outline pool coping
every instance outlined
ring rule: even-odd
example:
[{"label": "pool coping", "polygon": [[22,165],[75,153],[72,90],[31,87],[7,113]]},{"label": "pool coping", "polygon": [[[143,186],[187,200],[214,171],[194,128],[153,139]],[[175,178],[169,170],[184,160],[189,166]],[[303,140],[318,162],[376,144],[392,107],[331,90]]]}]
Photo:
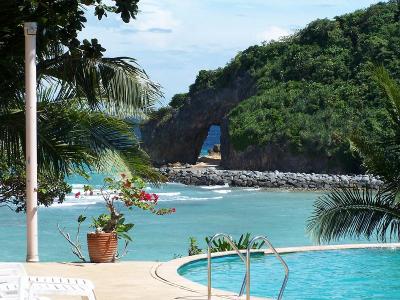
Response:
[{"label": "pool coping", "polygon": [[[189,256],[180,258],[165,262],[160,263],[154,266],[151,271],[151,274],[154,278],[174,287],[189,291],[203,296],[207,296],[207,287],[198,283],[189,280],[179,274],[178,269],[189,263],[205,259],[207,259],[207,254],[199,254],[201,255]],[[316,251],[338,250],[357,249],[373,249],[400,248],[400,243],[377,243],[373,244],[351,244],[333,245],[311,246],[290,247],[276,248],[277,252],[281,254]],[[239,297],[234,293],[212,288],[213,299],[245,299],[245,296]],[[228,251],[226,252],[212,253],[212,258],[225,256],[236,255],[236,251]],[[251,253],[258,253],[271,254],[273,251],[269,250],[252,250]],[[265,300],[269,298],[250,297],[254,300]],[[246,252],[245,250],[241,250],[242,254]]]}]

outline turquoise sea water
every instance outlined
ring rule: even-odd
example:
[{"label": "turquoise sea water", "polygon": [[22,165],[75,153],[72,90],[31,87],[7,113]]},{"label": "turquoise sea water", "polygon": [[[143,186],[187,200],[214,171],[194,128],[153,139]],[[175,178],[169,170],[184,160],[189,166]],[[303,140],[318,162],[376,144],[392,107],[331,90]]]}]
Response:
[{"label": "turquoise sea water", "polygon": [[208,150],[213,148],[212,147],[216,144],[220,144],[220,138],[221,134],[220,130],[220,126],[216,126],[214,125],[210,127],[207,138],[206,139],[203,144],[200,155],[206,155],[208,154]]},{"label": "turquoise sea water", "polygon": [[[349,250],[308,252],[287,254],[283,256],[290,269],[289,281],[283,297],[286,300],[315,300],[342,299],[363,300],[370,299],[391,300],[400,299],[400,250],[356,249],[358,250]],[[261,255],[252,255],[251,274],[251,292],[252,296],[271,297],[277,297],[283,279],[284,273],[280,264],[274,257]],[[213,259],[213,287],[238,293],[246,269],[237,255]],[[207,263],[205,259],[182,267],[178,272],[190,280],[207,285]]]},{"label": "turquoise sea water", "polygon": [[[249,232],[253,234],[267,234],[276,246],[310,245],[311,241],[305,232],[305,223],[310,214],[313,202],[318,195],[314,193],[274,192],[266,192],[261,190],[224,187],[189,187],[177,184],[168,184],[159,188],[149,187],[149,190],[160,194],[160,206],[167,207],[176,207],[176,214],[165,216],[156,216],[140,211],[129,212],[125,217],[136,225],[132,232],[134,240],[125,259],[130,260],[158,260],[163,261],[172,259],[176,255],[187,255],[188,237],[193,236],[199,240],[200,246],[205,247],[204,237],[220,232],[225,232],[237,237],[242,233]],[[48,208],[40,207],[39,212],[39,226],[40,260],[45,261],[71,261],[75,260],[66,243],[56,229],[58,223],[72,233],[75,232],[77,217],[83,213],[90,217],[103,212],[104,206],[99,196],[87,197],[83,199],[75,199],[72,194],[63,204],[56,204]],[[0,209],[0,261],[23,261],[25,257],[25,215],[16,213],[4,207]],[[68,179],[74,186],[74,192],[80,190],[84,181],[78,177]],[[92,184],[97,184],[101,182],[101,176],[94,176]],[[87,223],[83,228],[83,232],[90,230]],[[86,240],[84,234],[81,239]]]}]

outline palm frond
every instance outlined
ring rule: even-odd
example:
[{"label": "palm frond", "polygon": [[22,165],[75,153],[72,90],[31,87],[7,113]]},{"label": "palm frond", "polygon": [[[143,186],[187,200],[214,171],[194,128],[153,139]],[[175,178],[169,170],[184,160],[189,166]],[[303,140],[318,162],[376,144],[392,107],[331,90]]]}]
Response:
[{"label": "palm frond", "polygon": [[[82,171],[88,168],[108,172],[129,172],[142,177],[154,183],[160,182],[164,179],[152,166],[149,158],[146,153],[142,150],[134,132],[133,124],[121,119],[98,112],[93,112],[83,109],[78,105],[74,105],[74,101],[58,102],[51,101],[55,95],[48,90],[40,96],[42,101],[38,103],[38,165],[40,172],[48,172],[52,174],[69,174],[75,171]],[[12,111],[0,112],[0,152],[10,161],[23,161],[25,148],[25,118],[24,111],[16,109]]]},{"label": "palm frond", "polygon": [[391,132],[374,140],[370,140],[366,138],[367,134],[360,132],[354,132],[350,138],[353,147],[363,159],[363,164],[368,172],[380,177],[387,182],[387,186],[394,187],[397,185],[396,190],[400,189],[400,160],[400,87],[398,83],[392,79],[386,68],[379,67],[374,70],[373,76],[387,96],[389,100],[386,104],[388,115],[387,126],[390,126]]},{"label": "palm frond", "polygon": [[24,154],[25,144],[24,140],[25,136],[25,114],[23,110],[19,109],[10,109],[6,110],[0,110],[0,152],[5,160],[10,164],[15,161],[24,161]]},{"label": "palm frond", "polygon": [[38,86],[37,97],[38,97],[37,101],[40,103],[63,102],[67,102],[73,100],[76,95],[74,87],[69,84],[69,83],[58,80],[57,79],[48,77],[45,82],[41,82]]},{"label": "palm frond", "polygon": [[110,170],[110,167],[119,172],[122,170],[128,171],[133,174],[140,176],[154,183],[165,180],[152,166],[150,159],[140,146],[139,142],[134,133],[134,124],[114,117],[105,115],[101,113],[89,113],[85,111],[79,111],[80,126],[83,128],[87,135],[80,143],[87,142],[87,147],[91,149],[99,159],[97,160],[96,167],[101,170]]},{"label": "palm frond", "polygon": [[385,145],[376,141],[370,141],[364,137],[360,135],[354,135],[351,137],[351,141],[356,150],[363,160],[363,164],[369,173],[379,176],[384,180],[389,182],[392,181],[396,181],[400,176],[400,148],[396,147],[392,147],[389,145]]},{"label": "palm frond", "polygon": [[39,73],[42,77],[49,76],[69,83],[74,86],[76,92],[76,96],[82,103],[87,105],[92,109],[105,111],[109,114],[115,115],[121,117],[131,116],[138,117],[143,117],[162,96],[159,85],[151,81],[143,69],[140,68],[134,59],[126,57],[106,58],[85,58],[72,56],[67,53],[59,57],[44,61],[38,65]]},{"label": "palm frond", "polygon": [[394,117],[397,122],[399,121],[400,111],[400,89],[398,83],[392,78],[387,70],[382,66],[376,68],[373,74],[374,77],[376,81],[381,87],[385,92],[387,96],[390,100],[392,104],[395,111]]},{"label": "palm frond", "polygon": [[[0,43],[0,92],[0,109],[4,110],[16,106],[16,104],[23,94],[24,90],[24,61],[12,56],[7,51],[3,51]],[[6,40],[1,39],[2,43]],[[13,47],[17,47],[14,44]]]},{"label": "palm frond", "polygon": [[400,205],[395,199],[395,194],[390,192],[375,192],[368,187],[363,189],[355,188],[344,188],[336,189],[324,196],[319,198],[314,205],[314,213],[308,221],[307,228],[308,232],[319,242],[325,242],[337,240],[340,238],[357,238],[364,237],[368,239],[375,235],[379,241],[386,241],[387,238],[400,240]]}]

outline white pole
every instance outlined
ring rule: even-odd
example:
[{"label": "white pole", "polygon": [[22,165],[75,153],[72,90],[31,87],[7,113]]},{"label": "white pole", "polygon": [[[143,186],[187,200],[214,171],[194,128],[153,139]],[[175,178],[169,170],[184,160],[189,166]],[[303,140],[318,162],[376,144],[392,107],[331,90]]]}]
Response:
[{"label": "white pole", "polygon": [[26,262],[39,262],[38,247],[38,220],[37,215],[38,211],[37,194],[37,114],[36,77],[36,41],[37,23],[33,22],[26,22],[24,25],[25,41],[25,63],[26,111],[25,115],[26,121],[26,204],[27,252]]}]

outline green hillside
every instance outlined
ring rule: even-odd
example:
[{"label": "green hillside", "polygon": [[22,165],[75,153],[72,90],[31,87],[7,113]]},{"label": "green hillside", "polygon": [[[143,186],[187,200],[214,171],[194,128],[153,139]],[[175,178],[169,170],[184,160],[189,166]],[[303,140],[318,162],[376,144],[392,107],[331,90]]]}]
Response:
[{"label": "green hillside", "polygon": [[347,139],[348,134],[358,134],[360,130],[372,137],[379,135],[390,134],[385,123],[385,100],[371,74],[375,66],[384,65],[395,78],[400,78],[400,9],[396,1],[389,1],[349,14],[337,17],[332,20],[322,19],[312,22],[305,28],[282,40],[251,47],[237,55],[226,67],[211,71],[200,71],[194,84],[190,86],[189,96],[175,96],[173,106],[178,110],[190,96],[207,89],[219,89],[225,87],[239,75],[248,72],[256,79],[256,94],[242,102],[228,114],[230,139],[236,150],[244,150],[251,145],[261,146],[269,143],[287,145],[292,151],[307,153],[312,156],[318,153],[349,163],[350,171],[357,168],[357,160],[352,157]]}]

